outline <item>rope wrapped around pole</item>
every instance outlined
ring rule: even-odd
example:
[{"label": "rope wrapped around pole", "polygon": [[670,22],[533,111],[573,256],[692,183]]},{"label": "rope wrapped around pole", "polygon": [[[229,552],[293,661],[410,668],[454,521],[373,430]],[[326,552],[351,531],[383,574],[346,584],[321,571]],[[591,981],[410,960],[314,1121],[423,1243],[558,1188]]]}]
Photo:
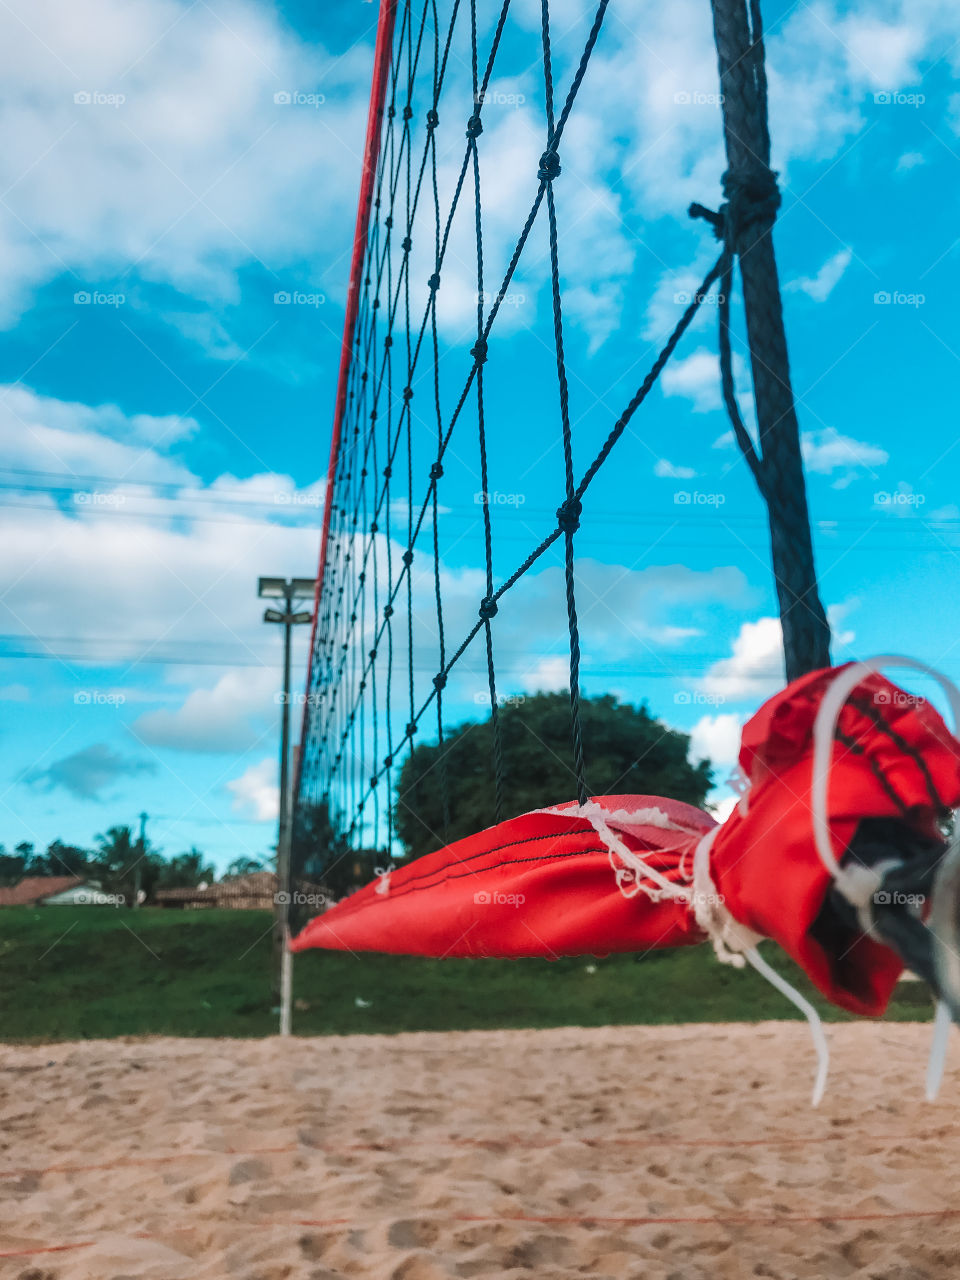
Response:
[{"label": "rope wrapped around pole", "polygon": [[[691,216],[708,218],[725,247],[725,261],[721,272],[720,347],[724,398],[737,439],[768,507],[772,557],[781,618],[787,681],[830,664],[830,630],[818,591],[797,419],[794,401],[772,231],[780,201],[776,175],[771,169],[765,68],[759,0],[739,0],[711,0],[720,74],[727,170],[723,177],[725,203],[718,214],[692,205]],[[730,345],[730,295],[734,258],[739,261],[755,398],[759,448],[755,448],[742,422],[735,400]]]}]

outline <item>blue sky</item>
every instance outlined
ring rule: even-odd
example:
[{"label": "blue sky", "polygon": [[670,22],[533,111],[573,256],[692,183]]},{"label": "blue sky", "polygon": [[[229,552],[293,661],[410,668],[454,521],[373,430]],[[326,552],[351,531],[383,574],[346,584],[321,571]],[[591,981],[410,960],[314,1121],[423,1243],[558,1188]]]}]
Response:
[{"label": "blue sky", "polygon": [[[97,832],[148,811],[150,835],[171,855],[196,843],[219,863],[267,851],[274,837],[278,637],[261,623],[256,576],[314,572],[371,60],[375,6],[123,0],[13,0],[3,13],[0,288],[0,510],[7,551],[0,573],[1,841],[91,841]],[[784,192],[776,238],[822,589],[835,626],[835,658],[905,651],[960,679],[953,589],[957,570],[957,179],[960,156],[960,15],[950,3],[846,5],[766,4],[774,160]],[[578,541],[585,691],[643,699],[727,771],[741,722],[781,678],[763,509],[720,410],[713,308],[707,308],[591,491]],[[663,4],[614,3],[566,136],[557,188],[577,471],[582,470],[666,337],[715,248],[704,226],[685,217],[690,200],[716,205],[723,162],[709,8],[700,0]],[[487,375],[497,574],[505,577],[551,526],[562,485],[543,226],[536,229],[495,333]],[[493,288],[534,190],[543,132],[537,5],[517,0],[485,108],[486,263]],[[557,561],[548,559],[496,622],[504,693],[562,687],[565,631]],[[474,615],[482,553],[475,429],[468,415],[454,441],[443,502],[444,569],[453,625]],[[440,301],[445,368],[468,367],[473,255],[469,221],[456,226]],[[552,5],[558,84],[565,84],[589,19],[572,0]],[[466,45],[454,52],[442,182],[462,150]],[[472,659],[451,696],[451,716],[475,714],[483,682]],[[481,44],[495,9],[480,3]],[[741,342],[741,389],[750,408]]]}]

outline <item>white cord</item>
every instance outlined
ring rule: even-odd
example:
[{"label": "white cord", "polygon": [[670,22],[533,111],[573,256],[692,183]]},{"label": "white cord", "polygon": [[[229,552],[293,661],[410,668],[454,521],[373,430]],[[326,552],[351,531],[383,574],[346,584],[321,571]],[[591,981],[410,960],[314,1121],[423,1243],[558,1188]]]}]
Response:
[{"label": "white cord", "polygon": [[939,1092],[944,1072],[949,1040],[949,1034],[952,1023],[951,1013],[945,1001],[937,1001],[934,1028],[926,1077],[926,1098],[929,1103],[935,1101]]},{"label": "white cord", "polygon": [[751,947],[743,953],[748,962],[803,1013],[810,1029],[818,1059],[818,1065],[812,1095],[812,1106],[818,1106],[824,1095],[829,1069],[829,1047],[821,1018],[811,1003],[763,959],[756,947]]}]

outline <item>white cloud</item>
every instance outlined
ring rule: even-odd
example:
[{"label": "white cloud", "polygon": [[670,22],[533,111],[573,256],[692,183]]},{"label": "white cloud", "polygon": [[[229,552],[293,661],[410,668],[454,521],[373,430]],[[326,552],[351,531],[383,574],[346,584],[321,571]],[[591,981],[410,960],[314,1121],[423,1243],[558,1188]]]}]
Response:
[{"label": "white cloud", "polygon": [[560,654],[539,659],[529,672],[524,675],[522,684],[525,690],[532,692],[560,692],[569,688],[570,672],[570,662],[569,655]]},{"label": "white cloud", "polygon": [[146,713],[133,724],[132,731],[140,740],[151,745],[189,751],[202,751],[235,753],[248,750],[273,728],[279,717],[278,691],[279,675],[276,670],[255,668],[228,671],[210,688],[199,688],[192,691],[176,710],[162,709]]},{"label": "white cloud", "polygon": [[762,617],[756,621],[743,623],[733,643],[731,656],[713,664],[699,683],[703,692],[727,702],[747,701],[756,705],[784,684],[781,625],[778,618]]},{"label": "white cloud", "polygon": [[680,396],[690,400],[696,412],[707,412],[721,407],[721,390],[719,360],[717,353],[701,348],[686,357],[667,365],[660,377],[660,383],[664,394],[668,396]]},{"label": "white cloud", "polygon": [[127,414],[114,405],[91,406],[40,395],[24,385],[0,385],[0,448],[8,468],[34,470],[72,477],[118,477],[123,482],[188,483],[192,477],[187,467],[164,452],[199,430],[196,419],[174,415]]},{"label": "white cloud", "polygon": [[[858,596],[850,599],[827,607],[827,617],[831,630],[834,649],[845,648],[851,646],[856,637],[855,630],[844,625],[849,614],[856,611],[860,604]],[[834,662],[838,661],[835,653]]]},{"label": "white cloud", "polygon": [[789,282],[784,286],[786,292],[803,292],[815,301],[822,302],[828,298],[844,274],[852,258],[852,249],[846,248],[839,251],[826,261],[814,277],[803,277]]},{"label": "white cloud", "polygon": [[913,151],[902,153],[897,162],[896,169],[897,172],[907,172],[926,164],[926,158],[921,152]]},{"label": "white cloud", "polygon": [[801,438],[801,449],[806,468],[812,472],[825,475],[832,475],[838,471],[842,472],[840,487],[844,487],[859,472],[865,471],[875,476],[875,468],[885,465],[889,460],[889,454],[881,447],[843,435],[834,428],[830,427],[817,431],[803,432]]},{"label": "white cloud", "polygon": [[917,58],[927,40],[922,25],[917,25],[915,11],[908,22],[885,21],[872,15],[868,17],[858,16],[851,17],[839,24],[837,35],[846,47],[848,54],[848,69],[851,79],[856,82],[865,80],[870,87],[876,90],[893,90],[913,82],[917,75]]},{"label": "white cloud", "polygon": [[718,823],[724,823],[737,805],[739,797],[735,794],[724,794],[716,799],[712,799],[708,802],[708,806],[712,811]]},{"label": "white cloud", "polygon": [[665,459],[658,459],[654,467],[654,474],[659,477],[678,479],[687,479],[694,478],[698,474],[695,469],[682,465],[676,465]]},{"label": "white cloud", "polygon": [[[701,347],[683,359],[671,361],[664,369],[660,377],[660,384],[665,395],[682,397],[691,401],[695,412],[708,412],[722,408],[722,395],[719,356],[716,351]],[[738,399],[743,413],[747,413],[752,407],[753,399],[747,379],[747,368],[742,358],[735,353],[733,357],[733,369]]]},{"label": "white cloud", "polygon": [[235,813],[264,822],[275,821],[279,811],[279,787],[277,779],[277,761],[271,757],[250,766],[237,778],[226,783],[226,789],[233,797],[232,806]]},{"label": "white cloud", "polygon": [[[321,229],[348,221],[355,196],[358,146],[340,140],[362,139],[370,52],[364,43],[334,58],[317,45],[298,41],[270,7],[243,0],[230,0],[214,9],[180,0],[72,0],[67,21],[59,0],[16,0],[4,28],[0,67],[5,87],[0,126],[9,143],[0,159],[0,178],[11,214],[0,233],[0,278],[8,322],[28,303],[32,289],[70,272],[69,291],[104,286],[123,277],[123,291],[134,304],[137,280],[159,283],[219,305],[239,299],[238,268],[258,260],[274,271],[320,259]],[[275,104],[274,94],[285,89],[325,95],[320,108]],[[113,104],[76,99],[76,95],[112,95]],[[324,199],[316,200],[317,172],[324,173]]]},{"label": "white cloud", "polygon": [[0,506],[0,536],[19,553],[0,564],[0,630],[18,635],[45,652],[76,656],[78,649],[119,663],[146,655],[197,653],[196,644],[214,646],[224,662],[262,659],[271,651],[254,591],[259,570],[310,577],[316,563],[322,484],[298,488],[288,476],[262,474],[240,479],[226,474],[207,485],[167,452],[197,425],[173,415],[124,414],[114,406],[89,406],[46,398],[20,386],[0,395],[0,446],[10,468],[53,474],[64,487],[55,494],[36,491],[37,478],[27,474],[15,502]]},{"label": "white cloud", "polygon": [[688,732],[690,736],[690,755],[693,760],[709,759],[718,770],[732,767],[736,762],[739,753],[742,719],[731,712],[717,715],[703,715]]}]

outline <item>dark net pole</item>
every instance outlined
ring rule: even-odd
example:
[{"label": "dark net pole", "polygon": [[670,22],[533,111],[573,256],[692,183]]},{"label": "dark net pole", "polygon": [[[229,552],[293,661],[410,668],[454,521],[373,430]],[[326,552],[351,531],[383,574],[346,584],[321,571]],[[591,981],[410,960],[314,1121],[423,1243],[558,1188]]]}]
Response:
[{"label": "dark net pole", "polygon": [[818,592],[803,468],[772,233],[779,197],[775,174],[771,170],[763,48],[758,0],[735,0],[711,0],[719,63],[727,170],[724,177],[726,241],[729,251],[739,259],[759,433],[760,459],[755,473],[768,508],[772,555],[782,626],[787,681],[830,663],[830,630]]}]

